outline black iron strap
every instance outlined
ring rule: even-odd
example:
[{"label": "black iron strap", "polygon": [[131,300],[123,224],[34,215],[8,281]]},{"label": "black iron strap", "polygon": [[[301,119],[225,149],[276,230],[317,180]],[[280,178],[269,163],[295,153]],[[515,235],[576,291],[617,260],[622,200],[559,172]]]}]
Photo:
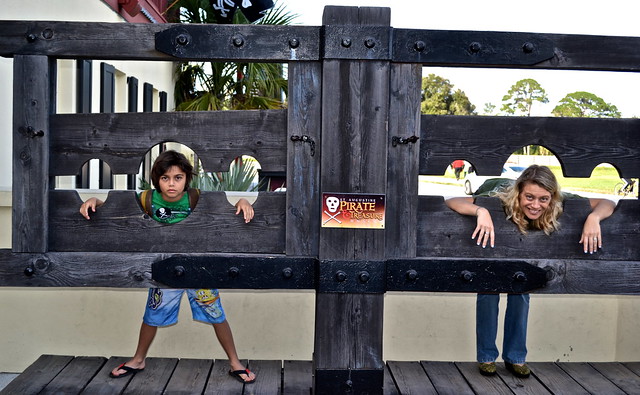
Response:
[{"label": "black iron strap", "polygon": [[391,291],[444,292],[488,292],[517,293],[528,292],[545,286],[548,276],[546,270],[519,260],[491,260],[442,258],[391,259],[384,261],[319,260],[309,257],[293,257],[279,256],[267,257],[201,255],[195,256],[174,256],[152,264],[152,277],[154,281],[173,288],[224,288],[247,289],[314,289],[323,293],[383,293]]}]

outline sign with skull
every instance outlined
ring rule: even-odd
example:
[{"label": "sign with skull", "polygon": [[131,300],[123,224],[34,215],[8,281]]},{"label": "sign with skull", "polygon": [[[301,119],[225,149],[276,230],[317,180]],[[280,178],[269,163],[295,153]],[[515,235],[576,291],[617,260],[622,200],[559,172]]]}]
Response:
[{"label": "sign with skull", "polygon": [[384,229],[385,223],[385,195],[381,194],[358,194],[336,193],[323,193],[321,221],[321,226],[329,228],[355,228],[378,229]]}]

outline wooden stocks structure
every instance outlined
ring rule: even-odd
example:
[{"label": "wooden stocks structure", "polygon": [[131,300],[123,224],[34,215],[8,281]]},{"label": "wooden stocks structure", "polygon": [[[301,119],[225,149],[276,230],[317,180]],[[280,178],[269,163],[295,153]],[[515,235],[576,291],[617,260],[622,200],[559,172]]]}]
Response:
[{"label": "wooden stocks structure", "polygon": [[[458,215],[445,206],[442,196],[418,196],[418,175],[441,175],[454,159],[468,159],[481,175],[497,175],[508,156],[520,147],[537,143],[555,152],[567,176],[588,176],[596,165],[608,161],[625,177],[640,177],[640,119],[601,119],[420,115],[421,69],[423,65],[638,72],[640,68],[640,38],[486,32],[391,29],[388,8],[326,7],[321,27],[295,26],[72,23],[37,21],[3,21],[0,25],[0,55],[14,58],[13,178],[13,249],[0,251],[0,285],[26,287],[148,287],[266,289],[312,289],[317,291],[314,356],[314,391],[319,394],[353,393],[382,394],[384,363],[382,357],[384,295],[385,291],[598,293],[640,295],[640,246],[636,241],[640,226],[640,207],[637,200],[623,200],[602,227],[607,249],[586,257],[577,242],[589,206],[584,200],[567,200],[560,230],[549,236],[533,231],[523,237],[501,213],[500,203],[489,197],[484,203],[493,213],[499,245],[489,251],[478,249],[469,237],[475,219]],[[56,114],[56,62],[57,58],[168,61],[197,61],[288,62],[289,97],[287,110],[249,111],[83,114]],[[237,155],[253,155],[266,172],[287,172],[286,194],[261,191],[255,204],[256,218],[247,226],[229,210],[223,192],[202,192],[196,211],[181,223],[165,227],[143,214],[132,191],[111,191],[103,207],[87,222],[77,212],[81,201],[76,191],[53,190],[48,182],[52,176],[75,175],[87,160],[101,158],[117,174],[136,174],[142,158],[153,145],[169,141],[181,142],[194,150],[208,171],[224,171]],[[325,205],[338,194],[355,203],[383,202],[385,227],[327,227],[326,221],[345,220]]]}]

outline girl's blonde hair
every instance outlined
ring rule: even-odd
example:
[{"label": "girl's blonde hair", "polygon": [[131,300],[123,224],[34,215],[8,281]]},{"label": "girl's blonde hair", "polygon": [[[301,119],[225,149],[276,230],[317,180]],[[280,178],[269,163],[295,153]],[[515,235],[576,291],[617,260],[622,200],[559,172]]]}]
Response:
[{"label": "girl's blonde hair", "polygon": [[[496,195],[501,199],[508,219],[511,219],[517,226],[521,233],[525,234],[528,229],[534,229],[541,230],[548,235],[559,228],[558,217],[563,213],[562,202],[562,196],[558,182],[554,175],[547,166],[531,165],[520,176],[513,185]],[[520,203],[519,197],[526,183],[533,183],[548,191],[551,195],[549,206],[539,218],[534,220],[529,220],[525,215]]]}]

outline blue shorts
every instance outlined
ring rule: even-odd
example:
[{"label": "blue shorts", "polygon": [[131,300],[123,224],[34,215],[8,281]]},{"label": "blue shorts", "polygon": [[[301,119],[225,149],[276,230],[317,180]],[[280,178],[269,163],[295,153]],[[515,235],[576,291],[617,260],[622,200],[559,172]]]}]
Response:
[{"label": "blue shorts", "polygon": [[148,299],[143,320],[144,323],[150,326],[165,326],[177,323],[181,298],[183,293],[187,293],[192,312],[193,319],[213,324],[221,323],[225,321],[226,317],[220,301],[219,293],[217,289],[169,289],[151,288],[149,290]]}]

